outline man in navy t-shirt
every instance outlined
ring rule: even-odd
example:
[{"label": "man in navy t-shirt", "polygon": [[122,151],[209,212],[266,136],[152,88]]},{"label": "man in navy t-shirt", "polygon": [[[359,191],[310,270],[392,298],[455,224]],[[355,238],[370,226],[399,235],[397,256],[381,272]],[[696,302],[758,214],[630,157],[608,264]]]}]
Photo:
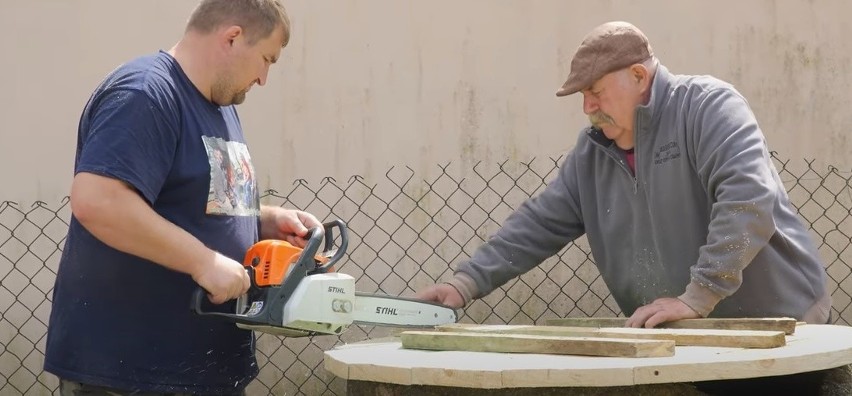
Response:
[{"label": "man in navy t-shirt", "polygon": [[70,204],[73,214],[56,281],[46,347],[45,370],[60,377],[60,394],[240,394],[258,372],[253,334],[226,321],[195,315],[189,308],[192,292],[199,286],[207,290],[209,299],[226,311],[233,311],[233,299],[246,292],[250,281],[240,262],[253,242],[266,238],[284,239],[302,246],[308,228],[320,225],[316,218],[304,212],[260,205],[255,174],[234,105],[241,104],[252,85],[265,85],[269,69],[289,40],[289,21],[283,6],[276,0],[202,0],[191,16],[184,36],[172,49],[132,60],[111,73],[93,93],[81,116]]}]

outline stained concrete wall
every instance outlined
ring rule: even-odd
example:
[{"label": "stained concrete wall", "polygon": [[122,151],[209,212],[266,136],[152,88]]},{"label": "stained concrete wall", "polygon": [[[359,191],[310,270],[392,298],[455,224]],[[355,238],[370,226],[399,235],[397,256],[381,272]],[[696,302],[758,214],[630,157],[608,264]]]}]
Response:
[{"label": "stained concrete wall", "polygon": [[[361,174],[369,185],[392,167],[411,167],[416,178],[429,180],[440,171],[437,165],[453,162],[463,178],[476,162],[514,162],[563,154],[571,148],[584,121],[579,97],[559,99],[553,95],[566,77],[573,52],[587,31],[603,21],[619,19],[635,22],[649,36],[660,59],[675,73],[711,74],[734,83],[751,102],[772,149],[793,162],[812,158],[816,167],[836,166],[847,176],[852,165],[852,143],[846,130],[852,123],[851,30],[846,20],[852,13],[852,2],[845,0],[716,0],[284,0],[294,22],[293,37],[265,87],[253,90],[240,111],[262,187],[288,190],[296,177],[315,182],[328,175],[340,180]],[[0,327],[0,392],[27,389],[27,394],[47,394],[58,385],[54,377],[40,372],[52,271],[39,271],[40,244],[26,245],[40,232],[2,201],[16,201],[26,211],[34,201],[45,201],[48,208],[61,207],[71,182],[77,119],[90,93],[106,73],[130,58],[170,47],[178,39],[195,0],[0,0],[0,135],[0,204],[1,212],[0,307],[5,321]],[[848,263],[847,234],[824,230],[827,263]],[[263,378],[279,379],[283,374],[274,365],[266,365],[252,389],[265,394]],[[848,324],[849,291],[835,293],[835,307]],[[834,284],[847,278],[848,264],[829,267]],[[60,241],[65,230],[58,221],[40,231]],[[832,217],[847,226],[848,205],[836,205]],[[55,271],[56,249],[48,243],[46,265]],[[18,242],[8,243],[11,227]],[[286,387],[275,395],[297,392]],[[466,312],[478,319],[476,308]],[[70,215],[66,205],[59,216]],[[553,309],[560,312],[560,296]],[[848,291],[846,280],[838,286]],[[571,315],[575,306],[566,304]]]},{"label": "stained concrete wall", "polygon": [[[253,90],[240,110],[262,188],[289,186],[296,177],[316,181],[327,175],[345,179],[354,174],[380,178],[392,166],[409,166],[424,178],[445,162],[467,164],[560,155],[571,147],[585,122],[579,97],[559,99],[553,95],[568,73],[571,55],[587,31],[603,21],[621,19],[633,22],[645,31],[662,61],[675,73],[716,75],[735,84],[751,102],[772,148],[788,159],[815,158],[821,163],[849,168],[852,143],[846,130],[852,123],[852,78],[848,72],[852,51],[847,17],[852,14],[852,3],[844,0],[685,1],[451,0],[287,0],[293,23],[293,37],[265,87]],[[89,94],[106,73],[131,57],[170,47],[179,37],[195,0],[116,1],[112,0],[1,0],[0,23],[7,33],[0,36],[0,88],[0,164],[1,200],[56,202],[67,194],[71,182],[77,120]]]}]

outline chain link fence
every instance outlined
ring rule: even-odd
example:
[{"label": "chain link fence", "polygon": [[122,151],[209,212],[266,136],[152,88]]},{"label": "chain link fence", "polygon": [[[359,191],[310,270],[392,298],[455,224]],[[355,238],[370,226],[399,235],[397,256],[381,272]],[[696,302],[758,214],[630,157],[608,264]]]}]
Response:
[{"label": "chain link fence", "polygon": [[[348,222],[350,237],[348,256],[337,269],[357,278],[357,290],[409,296],[434,282],[449,279],[456,262],[469,256],[523,200],[539,192],[554,175],[562,158],[548,158],[519,163],[445,165],[436,167],[433,174],[418,175],[410,168],[391,168],[382,180],[374,181],[355,176],[343,182],[328,177],[314,185],[299,179],[285,191],[267,190],[262,199],[265,204],[299,208],[312,212],[323,221],[338,218]],[[52,288],[70,216],[68,199],[52,205],[41,201],[28,206],[6,201],[0,205],[0,395],[57,395],[58,379],[42,370]],[[480,323],[543,324],[546,319],[561,317],[614,316],[621,314],[597,271],[585,239],[579,239],[547,261],[466,308],[460,321]],[[833,168],[817,168],[812,161],[793,162],[772,156],[793,202],[817,240],[833,293],[835,322],[848,325],[852,320],[852,220],[849,213],[852,206],[851,172]],[[390,335],[388,329],[352,326],[343,335],[288,338],[259,334],[257,345],[260,375],[247,389],[248,395],[345,395],[345,382],[323,370],[323,352],[337,345]]]}]

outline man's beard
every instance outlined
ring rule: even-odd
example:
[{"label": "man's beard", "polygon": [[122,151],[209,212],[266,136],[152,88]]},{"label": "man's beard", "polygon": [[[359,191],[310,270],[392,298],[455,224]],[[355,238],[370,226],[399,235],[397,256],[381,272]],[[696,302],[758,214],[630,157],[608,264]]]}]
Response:
[{"label": "man's beard", "polygon": [[233,95],[231,102],[232,105],[238,105],[244,102],[248,91],[248,89],[247,89]]},{"label": "man's beard", "polygon": [[250,87],[234,93],[230,93],[234,91],[233,86],[226,81],[221,81],[221,80],[214,84],[211,90],[211,100],[216,104],[220,106],[238,105],[244,102],[248,91],[249,91]]},{"label": "man's beard", "polygon": [[593,126],[599,129],[602,124],[606,124],[615,125],[615,122],[609,115],[599,110],[595,112],[588,115],[589,120]]}]

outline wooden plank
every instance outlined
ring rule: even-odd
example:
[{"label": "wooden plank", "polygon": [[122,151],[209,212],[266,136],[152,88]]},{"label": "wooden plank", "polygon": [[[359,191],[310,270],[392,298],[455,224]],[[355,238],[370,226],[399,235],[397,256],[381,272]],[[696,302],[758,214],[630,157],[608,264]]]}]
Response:
[{"label": "wooden plank", "polygon": [[515,334],[495,334],[460,332],[421,331],[409,331],[399,334],[403,348],[450,351],[525,353],[556,354],[616,357],[668,357],[674,355],[675,341],[667,340],[640,340],[531,335]]},{"label": "wooden plank", "polygon": [[702,346],[748,348],[774,348],[786,345],[786,338],[783,332],[779,331],[723,330],[703,329],[652,329],[619,327],[613,328],[568,327],[560,326],[532,326],[450,324],[436,327],[438,331],[464,332],[482,334],[514,334],[577,337],[587,337],[633,339],[672,340],[679,346]]},{"label": "wooden plank", "polygon": [[608,337],[626,337],[644,339],[673,339],[677,345],[688,346],[720,347],[739,348],[774,348],[786,345],[786,338],[784,332],[780,331],[744,330],[688,329],[690,328],[674,329],[656,328],[652,329],[636,328],[603,328],[599,330]]},{"label": "wooden plank", "polygon": [[[797,325],[796,319],[792,318],[705,318],[701,319],[685,319],[661,324],[656,328],[680,328],[703,329],[734,330],[748,330],[781,331],[788,335],[793,334]],[[626,325],[627,318],[613,317],[611,318],[573,318],[547,319],[546,326],[591,327],[622,327]]]}]

